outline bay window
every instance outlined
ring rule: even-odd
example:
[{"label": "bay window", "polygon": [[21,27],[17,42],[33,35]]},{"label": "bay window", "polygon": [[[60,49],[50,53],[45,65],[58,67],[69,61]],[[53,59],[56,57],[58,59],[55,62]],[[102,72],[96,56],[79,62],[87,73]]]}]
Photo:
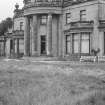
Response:
[{"label": "bay window", "polygon": [[74,53],[75,54],[81,53],[82,54],[89,54],[90,52],[90,33],[86,32],[81,32],[83,33],[74,33],[70,35],[66,35],[66,54]]}]

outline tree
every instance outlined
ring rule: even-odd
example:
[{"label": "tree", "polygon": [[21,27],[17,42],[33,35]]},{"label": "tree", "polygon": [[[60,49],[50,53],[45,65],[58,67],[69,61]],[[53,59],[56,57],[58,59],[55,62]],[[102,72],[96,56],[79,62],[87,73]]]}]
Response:
[{"label": "tree", "polygon": [[8,28],[11,28],[12,26],[12,22],[13,24],[12,19],[13,18],[8,18],[10,17],[7,18],[0,23],[0,37],[2,34],[3,36],[6,31],[7,33]]}]

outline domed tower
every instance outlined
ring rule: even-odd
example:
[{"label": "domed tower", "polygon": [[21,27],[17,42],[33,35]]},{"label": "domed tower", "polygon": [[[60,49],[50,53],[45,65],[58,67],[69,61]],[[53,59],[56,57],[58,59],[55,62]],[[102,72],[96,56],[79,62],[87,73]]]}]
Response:
[{"label": "domed tower", "polygon": [[63,0],[24,0],[24,12],[25,22],[24,39],[24,52],[25,56],[34,55],[32,56],[36,55],[41,56],[39,55],[56,56],[61,56],[62,54],[62,40],[61,38],[63,33],[62,32],[62,23],[63,18],[62,14]]}]

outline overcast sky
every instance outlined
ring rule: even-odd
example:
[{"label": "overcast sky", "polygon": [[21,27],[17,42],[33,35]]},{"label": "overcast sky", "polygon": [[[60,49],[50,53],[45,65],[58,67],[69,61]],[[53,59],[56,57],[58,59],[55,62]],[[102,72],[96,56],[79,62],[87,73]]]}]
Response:
[{"label": "overcast sky", "polygon": [[15,8],[15,4],[18,3],[20,6],[21,9],[23,5],[23,0],[2,0],[0,3],[0,21],[1,21],[8,17],[12,17],[13,16],[13,12]]}]

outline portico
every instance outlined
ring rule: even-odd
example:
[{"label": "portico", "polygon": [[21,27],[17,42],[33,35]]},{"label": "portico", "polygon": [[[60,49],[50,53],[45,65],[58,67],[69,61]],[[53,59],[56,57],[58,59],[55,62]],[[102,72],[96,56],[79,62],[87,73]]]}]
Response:
[{"label": "portico", "polygon": [[[57,42],[52,42],[53,38],[53,35],[56,36],[58,35],[58,31],[57,33],[58,29],[59,31],[58,20],[60,18],[56,19],[57,25],[56,23],[56,29],[54,29],[55,25],[54,27],[55,24],[52,23],[56,20],[55,19],[56,14],[50,13],[46,14],[34,14],[30,16],[28,15],[29,16],[25,16],[25,23],[24,38],[24,55],[27,56],[34,56],[43,55],[43,51],[41,50],[45,50],[44,55],[51,56],[53,56],[53,52],[55,52],[52,50],[56,50],[58,49],[53,49],[54,47],[52,46],[56,46],[56,47],[58,46],[57,43],[58,40],[54,40]],[[46,16],[46,20],[43,20],[47,22],[43,24],[41,24],[41,16]],[[46,36],[44,37],[43,38],[42,40],[42,35],[43,36]],[[39,42],[40,44],[40,45],[38,44]],[[52,32],[57,32],[55,33]],[[45,41],[43,42],[40,41]],[[55,34],[57,35],[54,35]],[[53,44],[54,43],[56,44]]]}]

